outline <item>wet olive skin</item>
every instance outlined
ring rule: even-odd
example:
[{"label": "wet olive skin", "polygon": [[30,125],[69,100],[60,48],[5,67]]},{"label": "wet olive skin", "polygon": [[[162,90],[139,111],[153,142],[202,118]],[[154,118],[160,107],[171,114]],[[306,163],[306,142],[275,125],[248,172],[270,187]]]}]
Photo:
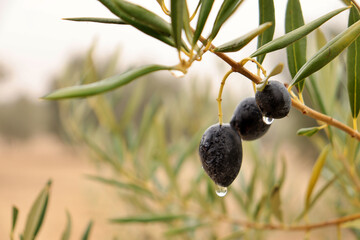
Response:
[{"label": "wet olive skin", "polygon": [[263,136],[267,132],[271,125],[266,124],[263,120],[263,116],[256,102],[254,97],[250,97],[245,99],[239,103],[235,110],[232,118],[230,122],[231,127],[238,132],[242,139],[248,141],[257,139]]},{"label": "wet olive skin", "polygon": [[258,105],[262,113],[267,117],[278,119],[287,116],[290,110],[291,106],[291,98],[289,93],[286,88],[281,82],[275,81],[269,81],[268,83],[262,91],[257,91],[255,95],[256,102]]},{"label": "wet olive skin", "polygon": [[203,168],[210,178],[219,186],[226,187],[232,183],[237,176],[240,170],[242,162],[242,144],[240,136],[227,124],[220,125],[218,124],[214,124],[207,129],[203,135],[199,147],[199,154]]}]

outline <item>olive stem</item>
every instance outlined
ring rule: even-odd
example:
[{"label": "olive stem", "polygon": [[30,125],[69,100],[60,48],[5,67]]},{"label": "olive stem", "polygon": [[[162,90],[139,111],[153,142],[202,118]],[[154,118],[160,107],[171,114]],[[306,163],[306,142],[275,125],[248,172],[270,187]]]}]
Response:
[{"label": "olive stem", "polygon": [[351,0],[352,4],[355,5],[355,6],[360,12],[360,7],[355,0]]},{"label": "olive stem", "polygon": [[223,116],[221,104],[222,98],[222,94],[223,90],[226,80],[228,77],[233,71],[232,69],[225,74],[221,82],[218,95],[218,98],[216,99],[218,103],[218,110],[219,124],[222,125],[223,123]]}]

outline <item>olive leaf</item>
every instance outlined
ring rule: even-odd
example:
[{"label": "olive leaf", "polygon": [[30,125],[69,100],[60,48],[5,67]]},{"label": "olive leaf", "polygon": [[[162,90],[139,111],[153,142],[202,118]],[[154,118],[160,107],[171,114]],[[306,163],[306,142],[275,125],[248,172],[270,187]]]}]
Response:
[{"label": "olive leaf", "polygon": [[[360,106],[360,39],[358,38],[348,47],[347,54],[347,80],[348,94],[352,116],[355,120],[359,114]],[[359,12],[358,12],[357,8],[353,6],[350,10],[349,20],[347,25],[350,26],[357,22],[360,18]]]},{"label": "olive leaf", "polygon": [[233,52],[238,51],[241,49],[257,36],[265,31],[272,26],[272,22],[268,22],[261,25],[257,28],[240,37],[233,40],[229,42],[223,44],[217,47],[212,51],[216,52]]},{"label": "olive leaf", "polygon": [[176,48],[180,51],[181,45],[182,47],[181,35],[183,27],[183,17],[186,4],[185,0],[171,0],[171,19],[172,33]]},{"label": "olive leaf", "polygon": [[119,19],[106,18],[88,17],[79,17],[75,18],[63,18],[63,20],[73,21],[82,22],[94,22],[98,23],[115,24],[120,24],[124,25],[129,24],[124,21],[118,18]]},{"label": "olive leaf", "polygon": [[66,215],[67,221],[66,226],[62,234],[61,240],[68,240],[70,239],[71,229],[71,217],[68,211],[66,211]]},{"label": "olive leaf", "polygon": [[312,127],[308,128],[302,128],[297,131],[297,135],[301,136],[305,136],[310,137],[317,133],[321,128],[322,127]]},{"label": "olive leaf", "polygon": [[[305,64],[306,60],[306,37],[305,37],[293,43],[286,48],[287,52],[288,67],[292,78],[293,78],[301,67]],[[304,25],[304,21],[301,6],[299,0],[288,0],[286,11],[285,32],[287,33],[292,31]],[[305,80],[295,85],[300,93],[304,90]]]},{"label": "olive leaf", "polygon": [[174,215],[170,214],[166,215],[157,215],[153,214],[155,215],[143,215],[128,217],[118,218],[110,219],[110,222],[113,223],[140,223],[159,222],[168,222],[180,219],[184,219],[188,217],[185,215]]},{"label": "olive leaf", "polygon": [[201,2],[201,6],[197,23],[193,38],[192,46],[195,46],[196,42],[198,41],[200,37],[211,10],[214,2],[214,0],[202,0]]},{"label": "olive leaf", "polygon": [[13,236],[15,229],[17,221],[19,211],[17,207],[13,206],[12,211],[12,220],[11,231],[10,233],[11,238],[12,240]]},{"label": "olive leaf", "polygon": [[[258,37],[258,41],[257,48],[259,48],[273,39],[273,37],[275,29],[275,13],[274,4],[273,0],[259,0],[259,25],[263,24],[267,22],[271,22],[272,24],[273,25]],[[257,56],[257,62],[262,63],[265,57],[265,53],[264,55]]]},{"label": "olive leaf", "polygon": [[327,21],[341,12],[349,8],[350,7],[344,7],[346,8],[341,8],[333,11],[319,18],[288,33],[278,38],[271,41],[264,45],[263,45],[256,50],[251,56],[252,57],[258,56],[267,53],[283,48],[300,39],[304,37]]},{"label": "olive leaf", "polygon": [[129,83],[134,80],[142,76],[156,71],[165,70],[171,70],[172,67],[157,65],[147,65],[149,66],[144,66],[136,69],[130,70],[124,73],[104,79],[100,81],[82,85],[63,88],[55,91],[43,97],[43,99],[50,100],[69,98],[81,97],[85,97],[98,94],[115,89]]},{"label": "olive leaf", "polygon": [[308,76],[317,71],[330,62],[337,56],[353,42],[360,34],[360,21],[358,21],[352,25],[345,30],[330,41],[323,47],[310,59],[306,62],[298,72],[291,82],[291,86],[298,83]]},{"label": "olive leaf", "polygon": [[82,237],[82,240],[88,240],[90,233],[91,230],[93,225],[93,221],[89,221],[89,222]]}]

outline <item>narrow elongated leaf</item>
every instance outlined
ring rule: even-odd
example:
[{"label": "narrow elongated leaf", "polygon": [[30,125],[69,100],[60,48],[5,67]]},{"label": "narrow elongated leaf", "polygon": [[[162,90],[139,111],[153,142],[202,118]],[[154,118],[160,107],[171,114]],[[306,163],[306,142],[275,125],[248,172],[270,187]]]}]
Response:
[{"label": "narrow elongated leaf", "polygon": [[189,11],[185,0],[185,6],[183,12],[183,28],[185,32],[186,37],[189,43],[192,43],[193,41],[193,31],[190,24],[190,16]]},{"label": "narrow elongated leaf", "polygon": [[71,221],[71,217],[68,211],[66,211],[66,213],[67,221],[66,226],[62,234],[61,240],[68,240],[70,239],[71,231],[71,225],[72,225]]},{"label": "narrow elongated leaf", "polygon": [[283,216],[281,206],[280,189],[280,187],[279,186],[275,186],[272,191],[270,200],[270,204],[272,212],[277,219],[281,222],[283,221]]},{"label": "narrow elongated leaf", "polygon": [[93,221],[90,221],[87,226],[85,231],[82,237],[82,240],[88,240],[89,238],[90,232],[92,228],[93,224]]},{"label": "narrow elongated leaf", "polygon": [[202,0],[202,2],[201,6],[197,23],[193,38],[192,46],[195,46],[196,42],[198,41],[200,37],[211,10],[214,2],[214,0]]},{"label": "narrow elongated leaf", "polygon": [[242,0],[224,0],[216,17],[209,39],[211,41],[215,38],[219,31],[221,27],[225,22],[237,9],[241,4],[244,1]]},{"label": "narrow elongated leaf", "polygon": [[34,240],[41,226],[46,212],[49,196],[50,189],[51,185],[51,181],[49,181],[40,193],[37,198],[33,204],[29,213],[27,219],[24,232],[23,235],[23,239],[26,240]]},{"label": "narrow elongated leaf", "polygon": [[[305,64],[306,60],[306,37],[305,37],[293,43],[286,48],[287,52],[287,57],[289,70],[292,78],[294,77],[301,67]],[[299,0],[288,0],[286,11],[285,32],[288,33],[304,25],[304,21],[302,13],[301,5]],[[305,80],[295,85],[300,93],[304,90]]]},{"label": "narrow elongated leaf", "polygon": [[283,48],[300,39],[304,37],[327,21],[341,12],[349,8],[347,7],[343,8],[341,8],[333,11],[317,19],[282,36],[269,42],[261,47],[260,47],[250,56],[253,57],[274,51]]},{"label": "narrow elongated leaf", "polygon": [[[358,38],[348,47],[347,54],[347,79],[348,93],[351,110],[352,116],[354,119],[358,116],[360,108],[360,39]],[[356,7],[353,6],[350,11],[349,20],[348,25],[351,26],[360,19],[359,13]]]},{"label": "narrow elongated leaf", "polygon": [[238,38],[226,43],[219,46],[214,49],[215,52],[233,52],[238,51],[241,49],[257,36],[262,33],[270,27],[272,26],[272,22],[268,22],[261,25],[257,28]]},{"label": "narrow elongated leaf", "polygon": [[174,236],[190,232],[192,232],[198,229],[198,228],[206,226],[208,224],[202,223],[198,223],[196,224],[192,224],[194,225],[187,226],[176,228],[171,229],[165,232],[165,235],[168,236]]},{"label": "narrow elongated leaf", "polygon": [[297,84],[298,83],[308,76],[320,69],[327,64],[337,56],[353,42],[360,34],[360,20],[352,25],[347,29],[338,35],[330,41],[314,55],[311,59],[306,62],[293,79],[291,85]]},{"label": "narrow elongated leaf", "polygon": [[168,214],[170,215],[148,215],[128,217],[111,219],[110,220],[111,223],[141,223],[160,222],[168,222],[180,219],[184,219],[188,217],[185,215],[174,215]]},{"label": "narrow elongated leaf", "polygon": [[171,0],[171,19],[172,33],[176,48],[180,50],[182,43],[181,39],[181,35],[183,27],[183,17],[185,5],[185,0]]},{"label": "narrow elongated leaf", "polygon": [[126,14],[132,17],[135,21],[140,22],[144,24],[158,32],[163,33],[170,37],[171,33],[171,25],[159,16],[156,14],[138,5],[122,0],[114,0],[115,4]]},{"label": "narrow elongated leaf", "polygon": [[106,18],[87,17],[86,17],[79,17],[75,18],[63,18],[63,20],[73,21],[84,22],[93,22],[98,23],[115,24],[120,24],[122,25],[127,24],[125,25],[129,24],[120,19]]},{"label": "narrow elongated leaf", "polygon": [[329,151],[330,149],[329,145],[325,147],[320,154],[313,168],[312,172],[307,189],[307,191],[305,201],[305,208],[306,210],[309,206],[312,193],[315,186],[318,180],[324,165]]},{"label": "narrow elongated leaf", "polygon": [[13,206],[12,211],[12,223],[10,236],[11,235],[12,237],[16,226],[18,214],[19,212],[17,207]]},{"label": "narrow elongated leaf", "polygon": [[138,21],[120,9],[113,1],[114,0],[98,0],[114,14],[125,21],[126,22],[144,33],[169,45],[170,46],[174,47],[175,45],[174,41],[167,35],[169,34],[163,34],[157,31],[150,27],[148,23],[145,23]]},{"label": "narrow elongated leaf", "polygon": [[[263,24],[267,22],[271,22],[272,24],[273,25],[258,37],[258,43],[257,47],[259,48],[273,39],[273,37],[275,29],[275,13],[274,4],[273,0],[259,0],[259,25]],[[265,57],[265,54],[264,54],[260,56],[257,56],[257,62],[262,63]]]},{"label": "narrow elongated leaf", "polygon": [[129,83],[134,80],[140,77],[153,72],[161,70],[169,70],[173,68],[165,66],[157,65],[150,65],[146,66],[131,70],[119,75],[113,76],[97,82],[76,86],[69,87],[57,90],[43,97],[43,99],[51,100],[69,98],[81,97],[85,97],[98,94],[115,89]]},{"label": "narrow elongated leaf", "polygon": [[297,131],[297,135],[310,137],[317,133],[320,130],[319,127],[312,127],[308,128],[302,128]]}]

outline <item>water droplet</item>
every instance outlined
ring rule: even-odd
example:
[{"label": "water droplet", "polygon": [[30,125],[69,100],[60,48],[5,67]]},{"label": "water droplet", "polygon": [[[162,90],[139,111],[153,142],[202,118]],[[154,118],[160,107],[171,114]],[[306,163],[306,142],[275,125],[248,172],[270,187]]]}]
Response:
[{"label": "water droplet", "polygon": [[263,122],[267,124],[268,125],[272,124],[274,120],[273,118],[269,117],[263,116]]},{"label": "water droplet", "polygon": [[174,77],[179,78],[186,76],[185,75],[182,71],[176,70],[171,70],[170,72]]},{"label": "water droplet", "polygon": [[216,194],[220,197],[224,197],[227,193],[227,187],[223,187],[218,185],[216,187]]}]

